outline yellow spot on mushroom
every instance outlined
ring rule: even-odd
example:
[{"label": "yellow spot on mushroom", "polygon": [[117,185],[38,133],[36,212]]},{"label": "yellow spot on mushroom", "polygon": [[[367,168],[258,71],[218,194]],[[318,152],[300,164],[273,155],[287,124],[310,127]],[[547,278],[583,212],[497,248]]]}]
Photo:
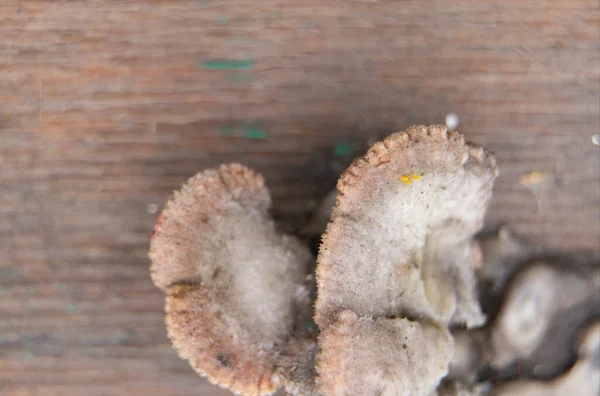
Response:
[{"label": "yellow spot on mushroom", "polygon": [[409,176],[405,175],[404,175],[400,177],[402,178],[401,179],[404,184],[409,185],[412,183],[412,182]]},{"label": "yellow spot on mushroom", "polygon": [[412,177],[413,180],[416,181],[420,180],[421,177],[417,174],[413,174]]}]

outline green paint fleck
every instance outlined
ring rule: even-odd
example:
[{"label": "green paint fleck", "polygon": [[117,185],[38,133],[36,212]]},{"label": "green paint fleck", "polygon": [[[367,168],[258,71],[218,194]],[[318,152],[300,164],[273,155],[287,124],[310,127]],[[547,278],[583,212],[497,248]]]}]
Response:
[{"label": "green paint fleck", "polygon": [[227,135],[233,135],[234,133],[235,128],[232,126],[221,126],[218,131],[220,133],[218,134]]},{"label": "green paint fleck", "polygon": [[301,23],[301,27],[306,29],[310,29],[314,28],[314,24],[313,23],[309,21],[306,21]]},{"label": "green paint fleck", "polygon": [[275,12],[274,15],[275,18],[281,18],[282,16],[282,11],[279,10]]},{"label": "green paint fleck", "polygon": [[25,359],[30,360],[34,358],[35,356],[34,352],[33,351],[28,349],[24,351],[24,355]]},{"label": "green paint fleck", "polygon": [[67,312],[70,313],[74,313],[79,312],[79,308],[78,305],[74,304],[69,304],[67,307]]},{"label": "green paint fleck", "polygon": [[254,81],[255,77],[251,75],[232,75],[228,77],[228,80],[231,82],[241,83]]},{"label": "green paint fleck", "polygon": [[222,15],[224,16],[220,16],[219,19],[220,22],[225,23],[227,22],[229,18],[227,17],[229,16]]},{"label": "green paint fleck", "polygon": [[200,7],[205,7],[211,5],[211,1],[200,1],[199,4]]},{"label": "green paint fleck", "polygon": [[256,127],[248,126],[244,126],[243,131],[243,135],[246,137],[250,139],[257,140],[263,140],[267,137],[267,133],[264,129]]},{"label": "green paint fleck", "polygon": [[216,59],[214,60],[207,60],[202,62],[202,67],[209,69],[224,70],[247,70],[252,69],[253,65],[253,60],[232,60]]},{"label": "green paint fleck", "polygon": [[354,149],[351,143],[347,141],[343,141],[338,143],[334,146],[332,151],[334,156],[339,157],[346,157],[352,155],[354,151]]},{"label": "green paint fleck", "polygon": [[0,294],[2,294],[6,292],[9,292],[10,290],[10,288],[9,287],[0,285]]},{"label": "green paint fleck", "polygon": [[136,338],[137,334],[136,332],[128,329],[125,333],[125,340],[130,341],[134,340]]},{"label": "green paint fleck", "polygon": [[415,112],[411,110],[407,110],[406,114],[407,118],[412,119],[414,119],[416,116]]},{"label": "green paint fleck", "polygon": [[57,285],[59,289],[59,290],[64,291],[68,290],[67,289],[67,285],[64,283],[58,283]]}]

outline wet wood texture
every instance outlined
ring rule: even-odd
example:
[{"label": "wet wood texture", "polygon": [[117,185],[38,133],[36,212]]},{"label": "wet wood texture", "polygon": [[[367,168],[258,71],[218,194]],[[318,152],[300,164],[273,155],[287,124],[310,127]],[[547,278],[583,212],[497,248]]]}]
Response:
[{"label": "wet wood texture", "polygon": [[[0,379],[1,395],[225,395],[199,377],[172,351],[163,326],[163,295],[149,282],[147,250],[157,213],[171,192],[197,171],[223,162],[240,161],[264,173],[273,193],[276,213],[289,222],[305,217],[306,203],[326,192],[332,162],[369,137],[395,131],[417,123],[442,123],[447,112],[458,113],[466,137],[497,152],[501,172],[488,222],[506,222],[528,236],[561,249],[600,249],[600,151],[591,138],[600,131],[600,12],[598,0],[432,1],[285,0],[159,1],[0,1]],[[532,171],[552,181],[538,198],[519,183],[519,177]]]}]

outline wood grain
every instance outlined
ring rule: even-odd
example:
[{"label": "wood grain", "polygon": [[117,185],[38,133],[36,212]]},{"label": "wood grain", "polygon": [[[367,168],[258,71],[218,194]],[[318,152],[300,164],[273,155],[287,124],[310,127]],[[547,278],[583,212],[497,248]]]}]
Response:
[{"label": "wood grain", "polygon": [[[505,222],[529,236],[560,249],[600,249],[600,150],[590,139],[600,131],[600,7],[597,0],[431,1],[288,0],[154,1],[3,1],[0,7],[0,257],[0,395],[226,395],[197,376],[171,349],[163,324],[163,295],[151,285],[148,273],[147,245],[157,216],[152,205],[162,207],[170,192],[199,170],[229,161],[240,161],[264,173],[273,192],[276,213],[287,223],[304,218],[308,202],[321,196],[333,182],[331,148],[339,142],[358,146],[370,137],[389,133],[417,123],[442,123],[447,112],[459,113],[462,131],[468,138],[497,152],[501,173],[488,222]],[[518,183],[520,176],[534,171],[551,173],[557,182],[545,192],[540,208],[533,194]],[[214,60],[245,61],[233,70],[215,69]]]}]

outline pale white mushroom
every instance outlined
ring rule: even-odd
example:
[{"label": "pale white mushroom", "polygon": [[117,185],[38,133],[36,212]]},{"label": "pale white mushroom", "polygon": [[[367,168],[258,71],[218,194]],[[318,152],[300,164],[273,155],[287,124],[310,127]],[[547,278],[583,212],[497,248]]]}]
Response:
[{"label": "pale white mushroom", "polygon": [[552,373],[568,362],[574,335],[581,323],[598,316],[600,312],[600,268],[593,262],[578,266],[571,262],[535,260],[527,263],[515,274],[506,289],[499,313],[490,327],[489,349],[487,358],[494,368],[501,368],[518,359],[530,366],[538,366],[536,375],[545,372]]},{"label": "pale white mushroom", "polygon": [[[315,307],[315,319],[321,330],[317,360],[318,385],[321,392],[328,395],[387,394],[426,395],[433,391],[447,371],[452,355],[452,340],[446,327],[453,323],[464,323],[468,326],[479,326],[484,320],[475,295],[473,269],[477,257],[470,240],[481,227],[497,172],[494,157],[481,148],[466,144],[462,136],[441,126],[419,126],[390,136],[372,147],[365,156],[354,161],[338,182],[339,195],[319,253],[317,272],[318,296]],[[402,345],[397,338],[406,332],[411,337]]]},{"label": "pale white mushroom", "polygon": [[307,297],[305,281],[312,259],[310,252],[296,238],[280,233],[268,214],[271,201],[262,177],[244,166],[231,164],[197,174],[168,202],[151,243],[152,279],[166,294],[166,322],[169,336],[181,357],[187,359],[196,370],[214,383],[243,395],[259,395],[272,394],[280,384],[280,376],[274,372],[278,357],[295,330],[298,312],[310,312],[311,299]]},{"label": "pale white mushroom", "polygon": [[579,354],[579,358],[575,365],[565,374],[551,381],[521,380],[513,381],[497,387],[494,393],[497,396],[563,396],[567,395],[580,396],[597,396],[600,392],[600,323],[596,323],[587,327],[581,334],[581,339],[578,350]]},{"label": "pale white mushroom", "polygon": [[319,352],[317,356],[317,363],[319,392],[323,395],[379,395],[384,396],[407,395],[428,395],[434,390],[441,375],[447,371],[447,365],[453,350],[451,339],[446,328],[442,325],[426,321],[420,322],[402,318],[380,318],[360,317],[349,309],[338,314],[338,319],[319,335]]}]

